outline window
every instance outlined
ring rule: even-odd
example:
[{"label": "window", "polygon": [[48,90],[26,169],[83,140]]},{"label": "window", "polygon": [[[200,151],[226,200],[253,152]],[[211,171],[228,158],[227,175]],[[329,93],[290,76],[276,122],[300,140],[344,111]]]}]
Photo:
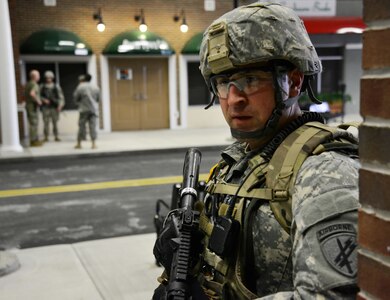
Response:
[{"label": "window", "polygon": [[65,99],[65,105],[64,109],[77,109],[77,107],[73,101],[73,93],[79,83],[78,79],[79,75],[87,73],[86,63],[59,63],[59,76]]},{"label": "window", "polygon": [[345,85],[343,83],[343,47],[317,47],[317,52],[322,64],[323,69],[322,73],[318,74],[311,85],[317,98],[323,102],[322,105],[314,105],[305,94],[300,100],[300,105],[302,109],[320,112],[324,113],[324,118],[329,118],[337,116],[343,113],[343,104],[340,104],[339,99],[343,99]]},{"label": "window", "polygon": [[188,82],[189,102],[189,106],[193,106],[198,105],[206,106],[210,102],[211,96],[207,86],[199,69],[199,62],[188,62],[187,66],[188,72]]},{"label": "window", "polygon": [[315,88],[316,92],[325,93],[331,93],[338,92],[343,82],[343,47],[323,48],[317,48],[317,52],[322,62],[323,70],[318,76],[317,81],[317,85]]}]

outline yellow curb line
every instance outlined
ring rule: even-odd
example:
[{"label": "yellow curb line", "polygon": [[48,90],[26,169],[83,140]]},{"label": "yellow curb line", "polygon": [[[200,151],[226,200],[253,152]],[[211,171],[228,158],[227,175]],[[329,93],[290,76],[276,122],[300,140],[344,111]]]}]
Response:
[{"label": "yellow curb line", "polygon": [[[98,190],[120,188],[133,187],[137,187],[155,185],[172,184],[182,182],[182,176],[171,176],[167,177],[147,178],[103,182],[91,183],[56,186],[43,187],[29,188],[13,190],[6,190],[0,191],[0,198],[37,195],[60,193],[85,191]],[[208,178],[209,174],[199,174],[199,180],[205,180]]]}]

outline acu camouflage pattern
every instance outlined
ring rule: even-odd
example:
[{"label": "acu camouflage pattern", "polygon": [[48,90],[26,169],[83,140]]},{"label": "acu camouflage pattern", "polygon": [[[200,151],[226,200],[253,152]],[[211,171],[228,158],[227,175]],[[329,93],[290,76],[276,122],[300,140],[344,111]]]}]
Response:
[{"label": "acu camouflage pattern", "polygon": [[85,140],[86,138],[86,123],[88,123],[90,135],[92,141],[96,140],[97,136],[97,131],[96,129],[97,123],[96,119],[98,115],[98,105],[101,96],[99,87],[94,84],[90,82],[82,82],[81,81],[74,92],[73,97],[74,101],[78,107],[80,113],[79,118],[79,129],[77,137],[78,141]]},{"label": "acu camouflage pattern", "polygon": [[53,133],[56,138],[58,138],[58,126],[57,126],[59,119],[60,114],[57,110],[56,108],[47,108],[42,110],[42,115],[44,126],[44,135],[46,139],[48,138],[50,131],[50,122],[51,120],[53,131]]},{"label": "acu camouflage pattern", "polygon": [[25,90],[26,108],[29,125],[29,138],[31,142],[33,142],[38,140],[38,128],[39,118],[38,105],[35,99],[30,96],[31,91],[34,90],[38,98],[40,97],[40,93],[39,86],[35,81],[29,81],[26,86]]},{"label": "acu camouflage pattern", "polygon": [[[290,236],[280,225],[271,209],[269,201],[253,199],[249,202],[258,201],[258,209],[248,211],[252,214],[248,219],[252,225],[248,226],[247,236],[251,235],[253,241],[250,253],[239,253],[239,257],[253,255],[253,269],[247,266],[237,269],[237,264],[228,266],[212,255],[206,248],[203,257],[208,264],[213,265],[227,275],[225,290],[237,289],[237,273],[250,271],[249,278],[255,276],[255,295],[235,295],[231,290],[227,293],[234,296],[227,297],[215,295],[213,299],[254,299],[258,297],[262,299],[354,299],[356,295],[356,257],[357,253],[356,242],[358,198],[358,173],[359,163],[352,158],[332,151],[307,157],[298,172],[292,192],[292,222]],[[215,181],[239,182],[251,169],[245,144],[237,142],[225,150],[222,155],[223,159],[214,173]],[[215,276],[201,276],[201,281],[206,288],[216,287],[222,292],[223,281],[217,270]],[[216,195],[223,202],[229,202],[231,195]],[[244,243],[242,235],[236,245]],[[246,274],[239,274],[244,278]]]},{"label": "acu camouflage pattern", "polygon": [[97,128],[96,116],[95,114],[88,112],[80,112],[79,116],[79,120],[78,122],[79,128],[77,136],[77,141],[86,140],[87,133],[86,129],[86,125],[88,122],[88,127],[91,139],[93,141],[97,139],[97,133],[96,126]]},{"label": "acu camouflage pattern", "polygon": [[60,114],[57,108],[64,106],[64,98],[62,90],[60,86],[53,83],[43,83],[40,88],[41,93],[41,97],[50,100],[50,104],[42,104],[42,114],[44,126],[44,134],[46,138],[49,136],[49,132],[50,120],[52,123],[53,129],[53,133],[56,138],[58,137],[58,128],[57,124],[59,119]]},{"label": "acu camouflage pattern", "polygon": [[[310,40],[302,21],[293,10],[278,4],[270,3],[255,3],[234,9],[213,22],[204,34],[200,50],[200,70],[207,84],[211,75],[246,66],[265,63],[271,60],[288,60],[307,76],[321,72],[322,66],[315,49]],[[218,41],[213,42],[213,38],[223,33],[226,37],[226,46],[224,39],[217,37]],[[209,59],[215,60],[213,63]]]}]

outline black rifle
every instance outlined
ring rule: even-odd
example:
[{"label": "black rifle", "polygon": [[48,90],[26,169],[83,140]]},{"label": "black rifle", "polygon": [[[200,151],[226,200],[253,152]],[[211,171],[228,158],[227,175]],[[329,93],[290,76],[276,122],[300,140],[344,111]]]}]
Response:
[{"label": "black rifle", "polygon": [[179,236],[172,241],[175,245],[167,290],[166,299],[172,299],[176,300],[183,299],[191,299],[189,282],[191,274],[189,274],[192,260],[191,251],[194,246],[192,243],[194,234],[196,234],[199,226],[199,219],[200,215],[198,211],[194,210],[194,205],[198,197],[197,193],[199,170],[201,159],[201,152],[195,148],[190,148],[186,154],[183,169],[183,183],[180,195],[180,199],[179,208],[177,214]]}]

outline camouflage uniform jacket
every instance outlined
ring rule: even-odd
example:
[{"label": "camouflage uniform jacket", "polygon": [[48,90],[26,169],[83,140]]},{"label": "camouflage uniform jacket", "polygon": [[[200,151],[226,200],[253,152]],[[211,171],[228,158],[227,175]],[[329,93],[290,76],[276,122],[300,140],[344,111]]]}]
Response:
[{"label": "camouflage uniform jacket", "polygon": [[100,89],[95,85],[89,82],[81,82],[77,87],[74,92],[73,97],[74,101],[78,107],[79,113],[92,113],[97,115],[98,111],[98,103],[100,100]]},{"label": "camouflage uniform jacket", "polygon": [[[356,234],[357,230],[358,186],[358,172],[359,164],[355,159],[332,151],[308,157],[299,170],[295,184],[292,209],[293,218],[290,235],[285,232],[275,218],[268,201],[261,201],[252,213],[244,218],[243,228],[247,228],[246,239],[250,241],[246,249],[244,264],[245,265],[244,284],[255,294],[262,299],[342,299],[354,298],[356,293],[357,249]],[[245,151],[246,144],[236,142],[222,153],[222,162],[227,165],[228,170],[221,178],[219,169],[212,179],[235,183],[239,183],[249,171],[248,162],[249,153]],[[226,195],[213,195],[221,202],[228,203],[232,196]]]},{"label": "camouflage uniform jacket", "polygon": [[37,100],[33,98],[30,94],[33,89],[38,100],[39,98],[40,100],[40,89],[38,83],[37,83],[34,81],[30,80],[26,85],[25,90],[26,106],[27,110],[32,111],[36,111],[38,107],[38,105]]}]

